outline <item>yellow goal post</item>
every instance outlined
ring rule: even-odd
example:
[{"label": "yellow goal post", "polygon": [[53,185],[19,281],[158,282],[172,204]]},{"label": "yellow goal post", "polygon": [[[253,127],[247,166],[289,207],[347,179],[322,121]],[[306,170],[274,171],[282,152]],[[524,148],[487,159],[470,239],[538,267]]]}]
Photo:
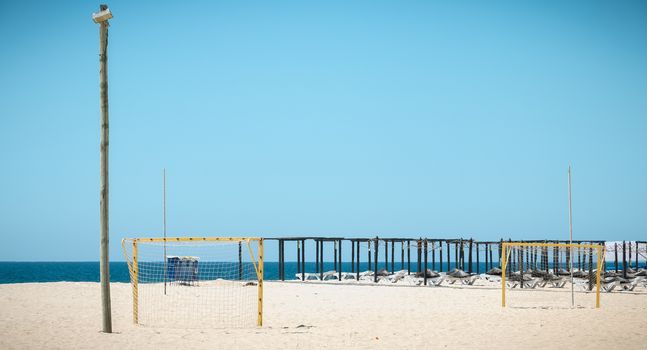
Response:
[{"label": "yellow goal post", "polygon": [[[595,291],[595,308],[600,308],[600,296],[602,273],[604,269],[605,251],[605,246],[601,244],[540,243],[532,242],[502,242],[501,277],[502,307],[506,307],[506,287],[511,288],[506,284],[513,279],[523,286],[527,280],[537,279],[545,282],[563,281],[552,284],[560,289],[565,286],[567,282],[572,282],[574,274],[578,275],[583,282],[579,285],[587,285],[589,290],[593,289],[593,282]],[[573,295],[575,284],[571,283],[571,295]],[[535,288],[536,284],[530,284],[530,288]],[[595,265],[592,264],[595,258]]]},{"label": "yellow goal post", "polygon": [[183,237],[161,238],[122,238],[122,249],[129,269],[132,291],[132,314],[134,323],[154,326],[189,327],[245,327],[253,324],[260,327],[263,322],[263,311],[264,239],[259,237]]}]

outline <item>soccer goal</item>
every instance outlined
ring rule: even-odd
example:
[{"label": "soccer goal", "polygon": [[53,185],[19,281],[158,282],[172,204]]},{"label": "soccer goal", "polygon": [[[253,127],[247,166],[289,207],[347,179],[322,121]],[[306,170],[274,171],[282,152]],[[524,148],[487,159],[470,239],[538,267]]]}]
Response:
[{"label": "soccer goal", "polygon": [[[559,307],[585,305],[590,305],[594,302],[596,308],[600,308],[600,288],[613,288],[602,283],[602,276],[604,269],[604,244],[569,244],[547,243],[506,242],[502,245],[502,274],[501,278],[502,306],[506,307],[507,302],[513,298],[515,305],[543,307]],[[552,293],[534,293],[538,290],[554,292]]]},{"label": "soccer goal", "polygon": [[262,325],[263,295],[263,238],[181,237],[179,238],[126,238],[122,240],[122,246],[129,270],[132,289],[133,322],[137,324],[162,327],[187,328],[236,328]]}]

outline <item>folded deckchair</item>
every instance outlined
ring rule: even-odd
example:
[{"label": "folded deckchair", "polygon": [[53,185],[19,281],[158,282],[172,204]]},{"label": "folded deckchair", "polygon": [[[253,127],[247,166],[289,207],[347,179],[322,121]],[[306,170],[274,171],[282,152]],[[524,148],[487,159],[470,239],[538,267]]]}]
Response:
[{"label": "folded deckchair", "polygon": [[[320,277],[318,273],[304,273],[302,277],[302,273],[296,273],[295,276],[297,280],[304,281],[302,280],[309,281],[316,281],[320,280]],[[301,278],[303,277],[304,279]]]},{"label": "folded deckchair", "polygon": [[329,271],[327,271],[323,273],[323,281],[326,281],[339,280],[338,272],[333,270]]},{"label": "folded deckchair", "polygon": [[357,275],[356,273],[348,272],[343,272],[341,273],[342,277],[342,281],[354,280],[355,282],[357,279]]},{"label": "folded deckchair", "polygon": [[619,283],[620,287],[625,291],[633,291],[637,285],[641,284],[641,282],[645,279],[643,276],[639,276],[634,278],[630,280],[626,279],[622,279]]},{"label": "folded deckchair", "polygon": [[458,269],[454,269],[446,274],[445,279],[450,283],[448,284],[453,284],[458,281],[464,285],[473,285],[476,280],[479,279],[479,275],[474,274],[470,274],[462,270]]},{"label": "folded deckchair", "polygon": [[506,278],[506,285],[510,288],[514,288],[518,286],[523,286],[523,288],[528,288],[532,289],[536,288],[540,281],[542,280],[537,278],[532,278],[530,274],[521,274],[517,273],[510,276]]},{"label": "folded deckchair", "polygon": [[539,286],[543,288],[547,285],[549,285],[553,287],[554,288],[562,288],[566,284],[567,280],[563,278],[550,273],[546,275],[539,281]]},{"label": "folded deckchair", "polygon": [[[600,287],[601,291],[608,293],[614,290],[620,283],[614,279],[616,278],[610,277],[612,278],[604,278],[601,280]],[[579,278],[574,278],[574,282],[573,282],[575,286],[581,288],[582,290],[589,291],[594,289],[590,287],[590,282],[588,278],[581,278],[577,277]]]}]

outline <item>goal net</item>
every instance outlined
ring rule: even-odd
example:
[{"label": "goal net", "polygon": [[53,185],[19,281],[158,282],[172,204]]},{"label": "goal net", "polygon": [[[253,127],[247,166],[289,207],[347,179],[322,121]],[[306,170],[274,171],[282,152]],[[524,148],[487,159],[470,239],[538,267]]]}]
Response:
[{"label": "goal net", "polygon": [[122,240],[122,246],[129,269],[132,289],[133,323],[150,326],[186,328],[236,328],[262,325],[263,265],[263,240],[259,238],[184,237],[182,238],[127,238]]},{"label": "goal net", "polygon": [[575,244],[503,242],[502,247],[502,255],[501,264],[503,272],[501,276],[502,298],[502,307],[510,304],[517,307],[556,307],[591,306],[600,307],[600,289],[612,289],[615,283],[605,283],[604,274],[604,244]]}]

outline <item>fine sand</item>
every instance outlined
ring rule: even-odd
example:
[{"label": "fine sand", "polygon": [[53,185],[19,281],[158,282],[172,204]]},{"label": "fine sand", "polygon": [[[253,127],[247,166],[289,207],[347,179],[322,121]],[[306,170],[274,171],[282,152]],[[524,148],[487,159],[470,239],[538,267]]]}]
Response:
[{"label": "fine sand", "polygon": [[495,285],[463,287],[410,287],[337,285],[265,282],[265,327],[242,329],[181,329],[135,326],[132,322],[130,284],[112,283],[113,334],[100,333],[100,292],[98,283],[60,283],[14,284],[0,285],[0,349],[290,349],[397,349],[463,348],[530,349],[644,349],[647,343],[647,290],[602,294],[602,309],[594,309],[594,294],[576,293],[578,308],[570,309],[570,293],[568,289],[517,290],[509,293],[507,309],[500,308],[501,292]]}]

